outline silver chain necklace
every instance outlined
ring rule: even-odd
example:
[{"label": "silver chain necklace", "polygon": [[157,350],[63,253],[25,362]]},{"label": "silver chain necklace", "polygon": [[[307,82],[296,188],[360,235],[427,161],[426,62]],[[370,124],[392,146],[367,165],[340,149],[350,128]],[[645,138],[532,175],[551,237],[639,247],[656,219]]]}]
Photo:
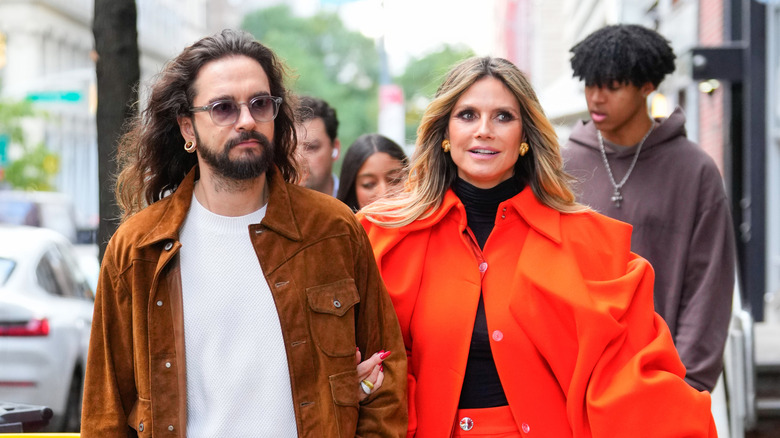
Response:
[{"label": "silver chain necklace", "polygon": [[619,209],[623,198],[621,191],[623,186],[631,174],[636,164],[644,143],[654,128],[654,123],[641,140],[638,145],[631,164],[627,172],[620,182],[621,183],[617,183],[608,162],[601,132],[597,130],[598,139],[602,158],[608,174],[610,181],[614,188],[614,192],[611,198],[611,200]]}]

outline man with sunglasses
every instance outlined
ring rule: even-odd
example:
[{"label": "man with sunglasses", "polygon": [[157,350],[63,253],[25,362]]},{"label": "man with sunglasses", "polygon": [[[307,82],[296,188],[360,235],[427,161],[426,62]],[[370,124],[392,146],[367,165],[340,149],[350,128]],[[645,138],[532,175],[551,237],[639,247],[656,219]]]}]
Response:
[{"label": "man with sunglasses", "polygon": [[[291,96],[283,86],[283,68],[273,52],[244,32],[227,30],[194,43],[168,64],[150,89],[148,106],[119,143],[117,197],[124,212],[123,223],[109,243],[101,269],[87,363],[81,436],[276,437],[403,436],[406,431],[406,362],[398,323],[373,258],[370,244],[351,211],[337,199],[297,186],[295,122]],[[356,373],[356,352],[380,352],[359,365]]]}]

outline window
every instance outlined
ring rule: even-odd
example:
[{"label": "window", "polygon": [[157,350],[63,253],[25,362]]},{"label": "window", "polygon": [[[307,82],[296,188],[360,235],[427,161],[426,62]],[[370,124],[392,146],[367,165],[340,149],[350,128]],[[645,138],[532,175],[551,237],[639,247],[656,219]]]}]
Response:
[{"label": "window", "polygon": [[6,282],[14,268],[16,263],[13,260],[5,258],[0,258],[0,287]]},{"label": "window", "polygon": [[44,256],[40,260],[36,270],[36,275],[38,283],[41,287],[52,295],[63,296],[63,292],[60,285],[57,281],[54,269],[51,264],[49,258]]}]

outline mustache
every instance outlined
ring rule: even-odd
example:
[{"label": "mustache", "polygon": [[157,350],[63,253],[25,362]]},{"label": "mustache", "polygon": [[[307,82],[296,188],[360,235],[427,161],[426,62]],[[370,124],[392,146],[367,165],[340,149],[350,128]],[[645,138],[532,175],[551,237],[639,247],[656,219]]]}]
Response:
[{"label": "mustache", "polygon": [[225,145],[225,152],[227,152],[241,143],[250,140],[256,140],[266,149],[270,148],[271,144],[269,139],[263,134],[259,132],[255,131],[241,131],[238,137],[228,140]]}]

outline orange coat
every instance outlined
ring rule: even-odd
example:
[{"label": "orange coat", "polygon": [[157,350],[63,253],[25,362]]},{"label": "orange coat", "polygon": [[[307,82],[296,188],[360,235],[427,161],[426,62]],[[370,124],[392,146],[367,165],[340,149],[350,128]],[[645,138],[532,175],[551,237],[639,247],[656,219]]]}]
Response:
[{"label": "orange coat", "polygon": [[685,373],[666,324],[653,310],[653,271],[647,261],[630,252],[630,226],[593,212],[562,214],[539,203],[529,188],[499,206],[495,226],[482,251],[474,250],[463,205],[451,189],[434,215],[401,228],[382,228],[360,218],[368,233],[382,275],[398,315],[409,360],[409,435],[438,438],[449,436],[455,420],[479,297],[483,294],[492,351],[502,385],[518,428],[530,437],[716,437],[708,393],[695,391],[683,379]]}]

